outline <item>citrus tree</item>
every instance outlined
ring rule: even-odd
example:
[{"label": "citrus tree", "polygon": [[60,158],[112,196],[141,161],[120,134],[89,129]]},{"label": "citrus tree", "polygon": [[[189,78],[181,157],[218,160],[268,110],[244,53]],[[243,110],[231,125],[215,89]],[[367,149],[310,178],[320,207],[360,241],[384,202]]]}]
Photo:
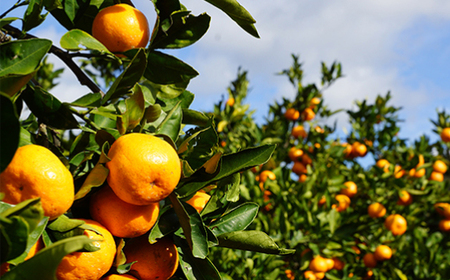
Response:
[{"label": "citrus tree", "polygon": [[448,173],[450,142],[448,138],[450,116],[444,111],[438,112],[437,120],[433,121],[438,140],[433,142],[425,135],[414,141],[398,137],[400,119],[397,114],[400,108],[389,105],[391,94],[379,95],[373,103],[367,100],[355,101],[356,109],[346,111],[349,120],[348,133],[343,137],[336,130],[336,125],[331,123],[329,117],[344,110],[331,111],[324,105],[323,92],[342,76],[341,65],[336,62],[330,65],[321,64],[322,76],[320,84],[304,84],[302,66],[297,56],[293,56],[293,66],[279,73],[289,79],[295,94],[293,100],[285,98],[271,105],[263,123],[259,125],[251,118],[253,112],[245,102],[248,85],[245,72],[239,71],[237,78],[228,89],[229,98],[218,103],[212,112],[218,121],[217,126],[224,154],[255,145],[277,144],[277,148],[268,162],[243,173],[241,196],[243,202],[255,201],[263,208],[250,228],[265,231],[282,246],[296,249],[296,253],[288,256],[263,255],[231,250],[214,250],[213,260],[228,279],[447,279],[450,274],[450,235],[449,222],[450,182]]},{"label": "citrus tree", "polygon": [[[150,29],[144,15],[129,1],[44,0],[23,0],[5,9],[0,16],[0,64],[1,132],[0,191],[1,267],[2,279],[152,279],[221,279],[221,274],[209,258],[213,249],[217,247],[285,255],[295,251],[281,248],[263,231],[249,227],[257,216],[259,205],[254,202],[239,200],[243,183],[241,172],[268,162],[275,149],[274,144],[248,145],[224,153],[214,116],[190,109],[194,94],[186,90],[190,80],[199,74],[194,68],[161,50],[184,48],[198,41],[208,30],[210,18],[207,14],[194,15],[177,0],[152,1],[157,15],[154,27]],[[78,79],[80,95],[70,103],[60,101],[54,87],[62,69],[56,69],[46,60],[51,55],[62,60]],[[207,0],[224,12],[250,35],[258,37],[253,18],[243,6],[232,0]],[[51,16],[68,31],[60,39],[60,49],[50,40],[33,36],[31,31],[43,22]],[[11,11],[22,6],[27,7],[22,18],[8,17]],[[22,30],[10,24],[21,21]]]}]

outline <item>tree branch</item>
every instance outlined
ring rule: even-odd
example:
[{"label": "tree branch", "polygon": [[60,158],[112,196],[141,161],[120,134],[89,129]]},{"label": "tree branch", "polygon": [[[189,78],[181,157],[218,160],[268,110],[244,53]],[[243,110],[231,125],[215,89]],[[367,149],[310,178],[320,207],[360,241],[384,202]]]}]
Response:
[{"label": "tree branch", "polygon": [[[94,93],[99,92],[103,96],[105,95],[103,91],[84,73],[72,59],[71,55],[56,46],[52,45],[52,46],[49,52],[52,53],[63,61],[71,70],[76,76],[81,85],[85,85]],[[25,35],[18,29],[10,25],[5,25],[3,28],[8,31],[8,34],[15,38],[37,38],[37,37],[27,33]]]}]

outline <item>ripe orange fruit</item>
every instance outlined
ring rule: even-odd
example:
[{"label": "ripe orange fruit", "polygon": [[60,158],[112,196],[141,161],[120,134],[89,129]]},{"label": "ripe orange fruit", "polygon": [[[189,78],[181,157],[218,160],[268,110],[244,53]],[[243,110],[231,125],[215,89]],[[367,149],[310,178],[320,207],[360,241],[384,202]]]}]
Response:
[{"label": "ripe orange fruit", "polygon": [[386,213],[386,208],[381,204],[377,202],[370,204],[368,208],[368,213],[370,217],[375,218],[379,218],[383,217]]},{"label": "ripe orange fruit", "polygon": [[89,230],[85,230],[83,233],[91,239],[99,240],[93,242],[93,245],[101,249],[93,252],[75,252],[65,256],[60,263],[56,271],[57,280],[90,280],[99,279],[108,272],[112,265],[116,254],[116,245],[113,237],[107,229],[96,221],[90,220],[80,219],[100,233],[99,235],[95,231]]},{"label": "ripe orange fruit", "polygon": [[439,172],[433,171],[430,175],[429,181],[430,180],[431,180],[439,182],[443,182],[444,178],[444,175],[443,174]]},{"label": "ripe orange fruit", "polygon": [[340,270],[342,270],[344,268],[345,264],[343,261],[335,257],[333,258],[334,264],[333,269]]},{"label": "ripe orange fruit", "polygon": [[450,127],[446,127],[448,128],[443,128],[443,129],[440,136],[441,136],[442,141],[447,143],[450,142]]},{"label": "ripe orange fruit", "polygon": [[131,267],[130,274],[142,280],[152,280],[150,279],[166,280],[172,277],[178,267],[179,259],[177,249],[172,240],[166,237],[159,240],[155,244],[150,244],[146,235],[134,238],[127,242],[124,248],[124,252],[128,263],[136,261]]},{"label": "ripe orange fruit", "polygon": [[115,236],[123,238],[130,238],[139,236],[150,230],[156,222],[159,214],[160,206],[158,202],[152,203],[148,205],[134,205],[121,200],[112,190],[109,186],[105,186],[91,197],[90,204],[90,211],[92,218],[103,225]]},{"label": "ripe orange fruit", "polygon": [[448,166],[441,160],[436,160],[433,165],[433,170],[437,172],[443,173],[443,174],[447,172]]},{"label": "ripe orange fruit", "polygon": [[287,109],[284,115],[286,119],[293,121],[297,120],[300,116],[300,112],[293,108],[288,108],[290,109]]},{"label": "ripe orange fruit", "polygon": [[339,194],[335,196],[335,198],[339,203],[339,204],[336,210],[339,212],[343,211],[349,207],[351,201],[349,197],[343,194]]},{"label": "ripe orange fruit", "polygon": [[311,280],[315,280],[317,279],[314,272],[310,270],[306,271],[304,273],[304,278],[307,279]]},{"label": "ripe orange fruit", "polygon": [[120,137],[113,143],[108,153],[108,157],[112,160],[105,164],[109,170],[107,181],[109,185],[119,198],[128,203],[138,205],[148,205],[166,198],[174,189],[180,180],[181,174],[181,167],[178,155],[172,146],[165,141],[151,135],[136,133],[132,133]]},{"label": "ripe orange fruit", "polygon": [[440,202],[442,203],[437,203],[433,206],[440,215],[445,217],[445,219],[450,219],[450,204],[448,203],[444,203]]},{"label": "ripe orange fruit", "polygon": [[235,99],[232,97],[231,97],[226,101],[226,105],[229,105],[227,106],[232,107],[235,103]]},{"label": "ripe orange fruit", "polygon": [[446,232],[450,232],[450,219],[444,219],[439,222],[439,227],[441,231]]},{"label": "ripe orange fruit", "polygon": [[276,175],[271,171],[269,170],[265,170],[261,172],[259,178],[259,182],[261,182],[263,183],[267,181],[267,179],[274,180],[276,179]]},{"label": "ripe orange fruit", "polygon": [[309,108],[314,109],[319,103],[320,105],[321,100],[317,97],[315,97],[310,100],[310,104]]},{"label": "ripe orange fruit", "polygon": [[299,162],[294,162],[294,164],[292,168],[292,170],[295,174],[299,175],[301,174],[305,174],[307,173],[307,169],[305,165],[303,163]]},{"label": "ripe orange fruit", "polygon": [[314,274],[317,280],[318,279],[323,279],[325,277],[325,273],[323,272],[318,272],[314,273]]},{"label": "ripe orange fruit", "polygon": [[138,279],[130,275],[126,274],[120,274],[122,275],[116,274],[111,274],[111,275],[101,278],[101,280],[138,280]]},{"label": "ripe orange fruit", "polygon": [[353,156],[352,149],[353,149],[352,145],[351,145],[347,143],[343,143],[342,146],[345,147],[344,152],[345,157],[348,158],[353,158],[354,154]]},{"label": "ripe orange fruit", "polygon": [[305,165],[307,165],[312,164],[312,160],[307,154],[303,154],[302,158],[301,159],[302,163]]},{"label": "ripe orange fruit", "polygon": [[304,183],[307,179],[307,175],[305,174],[300,174],[299,177],[298,181],[302,183]]},{"label": "ripe orange fruit", "polygon": [[29,199],[40,197],[43,209],[45,215],[53,219],[65,213],[72,205],[74,198],[74,183],[72,175],[56,155],[46,148],[41,146],[32,144],[24,146],[18,148],[12,160],[4,171],[0,175],[0,192],[6,194],[2,201],[11,204],[16,204]]},{"label": "ripe orange fruit", "polygon": [[314,128],[317,133],[324,133],[325,132],[324,129],[319,126],[315,126],[315,128]]},{"label": "ripe orange fruit", "polygon": [[296,161],[300,159],[303,154],[303,152],[302,150],[295,147],[291,147],[288,152],[288,154],[289,158],[293,161]]},{"label": "ripe orange fruit", "polygon": [[398,214],[390,214],[386,219],[384,223],[385,227],[391,231],[393,235],[402,235],[407,229],[407,222],[405,218]]},{"label": "ripe orange fruit", "polygon": [[389,170],[390,162],[385,159],[381,159],[377,161],[376,164],[377,167],[384,170],[384,172],[388,172]]},{"label": "ripe orange fruit", "polygon": [[415,178],[419,178],[424,176],[426,172],[426,170],[427,169],[423,168],[418,170],[416,168],[414,175]]},{"label": "ripe orange fruit", "polygon": [[327,271],[332,269],[334,266],[334,260],[329,258],[324,258],[325,261],[327,265]]},{"label": "ripe orange fruit", "polygon": [[209,200],[211,196],[208,194],[202,191],[198,191],[193,197],[186,201],[186,202],[192,206],[196,209],[198,213],[200,213],[206,205]]},{"label": "ripe orange fruit", "polygon": [[377,261],[382,261],[390,259],[392,256],[392,252],[391,248],[385,245],[379,245],[376,249],[374,253],[374,255]]},{"label": "ripe orange fruit", "polygon": [[135,48],[142,48],[146,47],[149,41],[150,32],[148,22],[144,14],[130,5],[124,4],[117,4],[103,9],[98,13],[94,19],[92,27],[92,35],[106,47],[110,52],[123,52]]},{"label": "ripe orange fruit", "polygon": [[326,197],[324,196],[322,196],[318,203],[319,207],[325,204],[326,202]]},{"label": "ripe orange fruit", "polygon": [[353,153],[355,157],[364,157],[367,153],[367,149],[366,145],[362,144],[358,142],[354,142],[352,145],[352,153]]},{"label": "ripe orange fruit", "polygon": [[359,255],[361,252],[359,248],[360,247],[355,246],[351,246],[351,248],[355,253]]},{"label": "ripe orange fruit", "polygon": [[406,206],[411,204],[413,200],[412,196],[405,190],[402,190],[401,189],[399,198],[397,202],[398,205]]},{"label": "ripe orange fruit", "polygon": [[341,194],[343,194],[351,198],[357,193],[357,185],[352,181],[348,181],[344,183],[345,187],[346,188],[341,189]]},{"label": "ripe orange fruit", "polygon": [[396,165],[394,169],[394,177],[398,179],[399,178],[403,177],[405,174],[405,169],[404,171],[400,165]]},{"label": "ripe orange fruit", "polygon": [[328,266],[327,262],[324,258],[319,255],[312,259],[309,265],[309,269],[314,272],[325,272],[328,270]]},{"label": "ripe orange fruit", "polygon": [[306,108],[301,114],[302,119],[306,121],[309,121],[315,118],[315,114],[313,110],[310,108]]},{"label": "ripe orange fruit", "polygon": [[366,253],[363,258],[364,265],[369,268],[372,268],[376,267],[377,263],[377,261],[373,253]]},{"label": "ripe orange fruit", "polygon": [[302,125],[298,125],[292,128],[291,135],[296,138],[303,137],[301,138],[305,138],[307,137],[307,133],[303,126]]},{"label": "ripe orange fruit", "polygon": [[[42,239],[43,238],[39,238],[37,242],[32,246],[28,252],[26,257],[25,257],[24,261],[29,259],[36,255],[38,252],[39,251],[45,247],[44,243]],[[10,270],[10,264],[6,262],[4,264],[3,262],[0,268],[0,276],[1,276]]]},{"label": "ripe orange fruit", "polygon": [[291,269],[287,269],[286,271],[285,269],[285,273],[286,277],[290,280],[294,280],[295,279],[295,275]]}]

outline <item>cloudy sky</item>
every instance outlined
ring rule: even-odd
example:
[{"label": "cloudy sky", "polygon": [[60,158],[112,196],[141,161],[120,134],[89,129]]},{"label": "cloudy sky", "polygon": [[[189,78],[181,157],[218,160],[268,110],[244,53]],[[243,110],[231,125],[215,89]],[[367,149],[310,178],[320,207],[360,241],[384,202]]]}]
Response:
[{"label": "cloudy sky", "polygon": [[[292,64],[291,54],[299,55],[304,66],[306,82],[320,83],[320,63],[342,62],[344,77],[324,92],[324,103],[334,109],[355,107],[353,100],[366,98],[372,102],[377,94],[386,94],[389,90],[393,95],[392,105],[404,107],[399,116],[405,120],[399,136],[416,139],[424,133],[436,138],[431,132],[432,126],[429,120],[437,118],[436,108],[450,111],[450,1],[440,0],[404,0],[390,1],[386,0],[356,1],[278,0],[239,0],[257,21],[256,26],[261,38],[256,39],[241,30],[235,23],[219,10],[204,1],[196,0],[183,0],[183,4],[196,15],[206,12],[212,17],[210,29],[202,39],[191,47],[170,53],[180,58],[198,70],[200,75],[191,82],[188,89],[197,95],[192,108],[200,110],[211,110],[214,103],[226,95],[226,88],[235,77],[239,67],[248,72],[251,90],[247,100],[256,111],[256,117],[259,122],[267,112],[269,104],[284,97],[293,98],[294,90],[286,77],[275,75]],[[88,92],[87,88],[79,86],[75,77],[67,70],[60,81],[60,85],[51,92],[63,101],[71,101]],[[50,19],[44,24],[29,33],[53,40],[57,46],[64,31]],[[134,4],[146,14],[151,25],[155,22],[155,14],[151,0],[133,0]],[[16,1],[2,0],[2,12]],[[342,132],[344,113],[340,114],[338,126]],[[60,67],[64,65],[56,59],[51,59]]]}]

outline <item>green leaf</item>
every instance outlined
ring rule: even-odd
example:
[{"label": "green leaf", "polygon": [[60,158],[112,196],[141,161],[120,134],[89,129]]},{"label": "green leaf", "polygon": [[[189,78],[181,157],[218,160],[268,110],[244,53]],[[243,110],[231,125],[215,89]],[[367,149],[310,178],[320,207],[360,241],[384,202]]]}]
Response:
[{"label": "green leaf", "polygon": [[52,41],[45,39],[28,39],[24,40],[16,40],[0,44],[0,77],[13,74],[22,75],[26,75],[35,71],[42,59],[52,46]]},{"label": "green leaf", "polygon": [[182,61],[172,56],[156,51],[149,52],[148,59],[147,67],[143,76],[153,83],[157,84],[168,85],[183,83],[188,83],[190,80],[198,75],[198,72],[190,66]]},{"label": "green leaf", "polygon": [[22,217],[16,216],[12,216],[6,220],[2,219],[0,220],[1,242],[2,246],[0,247],[1,251],[1,258],[2,262],[10,260],[16,258],[22,254],[26,249],[29,230],[28,223]]},{"label": "green leaf", "polygon": [[168,18],[166,22],[170,22],[170,26],[167,30],[159,29],[156,35],[151,37],[150,48],[154,49],[165,48],[170,49],[183,48],[193,44],[201,38],[208,30],[210,22],[210,16],[206,14],[202,14],[197,17],[189,14],[187,11],[175,11],[170,16],[170,21]]},{"label": "green leaf", "polygon": [[8,18],[4,18],[0,19],[0,28],[2,28],[7,25],[11,23],[16,20],[21,19],[18,17],[6,17]]},{"label": "green leaf", "polygon": [[182,110],[180,106],[181,101],[177,106],[176,106],[170,111],[162,122],[158,127],[156,131],[157,134],[163,134],[168,136],[173,140],[171,141],[176,142],[180,133],[181,129]]},{"label": "green leaf", "polygon": [[258,213],[259,206],[255,203],[244,203],[233,209],[216,220],[212,223],[211,223],[209,227],[216,236],[218,236],[225,233],[229,233],[235,231],[241,231],[246,229],[253,221],[256,217]]},{"label": "green leaf", "polygon": [[173,192],[169,197],[176,213],[179,219],[185,237],[192,251],[194,257],[204,259],[208,254],[208,246],[206,232],[201,218],[197,211],[193,207],[186,203],[182,204]]},{"label": "green leaf", "polygon": [[69,51],[92,50],[97,51],[103,54],[109,54],[113,57],[115,57],[105,46],[96,39],[86,32],[78,29],[73,29],[64,34],[61,38],[60,43],[61,47]]},{"label": "green leaf", "polygon": [[72,23],[74,21],[76,14],[77,11],[79,7],[77,1],[75,0],[65,0],[64,3],[64,10],[66,13],[66,14]]},{"label": "green leaf", "polygon": [[114,82],[103,98],[102,103],[104,106],[109,101],[123,97],[129,94],[131,90],[135,85],[141,78],[144,73],[147,64],[146,57],[144,49],[140,48],[125,70],[122,73]]},{"label": "green leaf", "polygon": [[205,177],[204,173],[201,169],[196,172],[200,176],[193,175],[191,176],[192,180],[183,184],[177,189],[177,193],[182,197],[199,190],[205,186],[235,173],[267,162],[270,158],[275,149],[275,145],[266,145],[258,147],[246,149],[232,154],[226,155],[222,157],[222,164],[219,173],[213,177]]},{"label": "green leaf", "polygon": [[249,12],[235,0],[204,0],[207,2],[215,6],[220,9],[224,12],[242,28],[247,32],[258,39],[259,37],[258,33],[254,25],[256,22]]},{"label": "green leaf", "polygon": [[101,93],[89,93],[85,95],[70,103],[68,103],[69,105],[74,106],[88,108],[95,108],[101,106],[101,97],[102,99]]},{"label": "green leaf", "polygon": [[152,228],[149,235],[149,241],[151,244],[156,243],[158,238],[159,239],[173,232],[177,231],[180,227],[180,223],[178,217],[173,208],[171,208],[162,213],[161,215],[157,222]]},{"label": "green leaf", "polygon": [[218,236],[219,243],[219,247],[224,247],[233,249],[237,249],[270,254],[286,255],[295,253],[295,250],[291,249],[287,249],[279,248],[277,244],[265,233],[260,231],[252,230],[250,231],[239,231],[223,234]]},{"label": "green leaf", "polygon": [[183,109],[183,116],[182,123],[185,124],[190,124],[200,126],[202,127],[206,126],[209,120],[209,117],[203,113],[190,109]]},{"label": "green leaf", "polygon": [[21,75],[13,74],[1,77],[0,78],[0,93],[8,95],[9,97],[13,97],[16,93],[20,91],[20,89],[28,83],[38,71],[38,69],[36,69],[36,70],[30,73],[31,74]]},{"label": "green leaf", "polygon": [[180,266],[184,274],[188,280],[220,280],[221,278],[220,273],[214,265],[208,258],[200,259],[193,256],[185,240],[179,239],[175,240],[180,258]]},{"label": "green leaf", "polygon": [[29,231],[33,231],[44,217],[44,211],[41,203],[40,198],[35,198],[33,199],[29,199],[19,203],[13,207],[6,210],[0,214],[0,217],[8,219],[14,216],[19,216],[27,222]]},{"label": "green leaf", "polygon": [[85,223],[84,221],[74,219],[70,219],[70,218],[64,215],[60,215],[57,219],[53,221],[48,225],[48,229],[52,230],[53,231],[57,231],[62,233],[70,231],[77,228]]},{"label": "green leaf", "polygon": [[129,98],[125,100],[126,106],[126,112],[128,124],[127,125],[127,130],[131,130],[135,128],[139,123],[144,116],[145,110],[145,102],[143,92],[141,86],[138,84],[136,84],[133,93],[130,98]]},{"label": "green leaf", "polygon": [[25,33],[26,32],[41,24],[45,19],[48,13],[44,15],[41,15],[42,10],[43,8],[42,1],[38,0],[30,0],[26,11],[24,16],[23,23],[22,31]]},{"label": "green leaf", "polygon": [[86,179],[81,187],[74,197],[74,201],[80,199],[86,196],[91,190],[93,188],[102,186],[106,179],[109,173],[109,169],[103,165],[109,160],[104,152],[102,148],[102,152],[99,161],[89,173]]},{"label": "green leaf", "polygon": [[69,129],[78,128],[79,125],[66,104],[61,103],[58,99],[48,92],[43,89],[39,87],[34,87],[28,86],[22,93],[21,95],[29,108],[38,119],[42,122],[52,127],[59,129]]},{"label": "green leaf", "polygon": [[7,167],[13,158],[16,151],[19,145],[20,134],[21,128],[20,123],[18,117],[16,113],[15,107],[11,100],[6,96],[0,93],[0,137],[1,141],[0,150],[0,172],[3,172]]},{"label": "green leaf", "polygon": [[85,246],[92,243],[93,240],[88,238],[87,236],[77,236],[58,241],[40,251],[32,258],[20,264],[14,269],[2,276],[2,280],[14,280],[31,279],[42,280],[55,279],[56,270],[63,257],[68,254],[81,250]]}]

